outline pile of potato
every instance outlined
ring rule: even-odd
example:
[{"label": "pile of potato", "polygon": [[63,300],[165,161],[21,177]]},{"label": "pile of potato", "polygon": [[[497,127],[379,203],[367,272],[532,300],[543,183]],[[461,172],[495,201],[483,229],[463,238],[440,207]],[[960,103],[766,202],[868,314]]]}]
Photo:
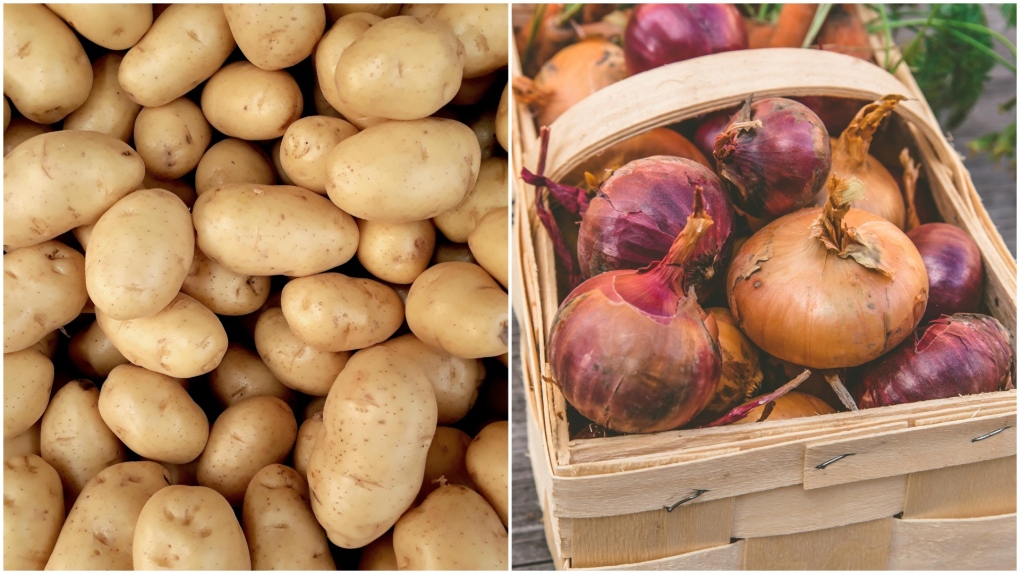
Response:
[{"label": "pile of potato", "polygon": [[508,476],[507,373],[508,329],[507,4],[437,5],[21,5],[4,5],[4,569],[506,569]]}]

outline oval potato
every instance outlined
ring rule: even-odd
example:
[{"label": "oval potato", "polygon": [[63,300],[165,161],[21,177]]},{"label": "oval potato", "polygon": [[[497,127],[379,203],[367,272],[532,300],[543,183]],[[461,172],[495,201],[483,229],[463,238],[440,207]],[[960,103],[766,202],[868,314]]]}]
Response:
[{"label": "oval potato", "polygon": [[12,353],[5,353],[3,357],[4,437],[5,441],[19,436],[26,432],[41,419],[48,405],[54,380],[54,366],[51,360],[38,350],[32,348]]},{"label": "oval potato", "polygon": [[87,328],[83,329],[74,335],[68,345],[68,355],[75,367],[88,377],[103,379],[117,366],[130,363],[117,349],[103,331],[97,321],[92,321]]},{"label": "oval potato", "polygon": [[129,98],[120,86],[118,77],[120,65],[123,59],[123,54],[110,52],[102,56],[92,64],[94,80],[88,97],[83,104],[64,119],[63,130],[96,131],[110,135],[124,142],[129,142],[133,135],[135,120],[141,110],[140,106]]},{"label": "oval potato", "polygon": [[294,66],[312,54],[325,29],[326,15],[322,4],[224,4],[223,8],[232,34],[245,58],[254,65],[264,70],[273,71]]},{"label": "oval potato", "polygon": [[3,554],[4,570],[43,570],[50,556],[64,521],[65,511],[61,483],[58,473],[39,456],[30,455],[5,458],[3,482],[4,498],[4,550]]},{"label": "oval potato", "polygon": [[484,269],[505,287],[508,286],[509,278],[508,243],[509,217],[506,208],[497,208],[492,210],[480,219],[468,238],[468,244],[475,258]]},{"label": "oval potato", "polygon": [[428,267],[436,244],[436,230],[430,219],[418,221],[403,223],[389,223],[377,221],[357,220],[360,234],[357,256],[360,263],[374,276],[385,281],[401,284],[409,284]]},{"label": "oval potato", "polygon": [[397,571],[397,562],[393,547],[393,532],[391,528],[382,536],[373,541],[363,548],[360,555],[358,565],[358,570]]},{"label": "oval potato", "polygon": [[481,151],[481,156],[483,163],[492,157],[497,148],[496,135],[496,113],[492,111],[487,111],[480,114],[470,125],[478,140]]},{"label": "oval potato", "polygon": [[136,118],[134,126],[134,145],[146,165],[147,171],[157,178],[171,180],[183,177],[198,165],[211,141],[212,133],[209,123],[200,108],[188,98],[182,97],[161,106],[143,108]]},{"label": "oval potato", "polygon": [[478,264],[470,250],[470,246],[466,243],[455,243],[445,240],[439,240],[433,254],[431,265],[448,262],[461,262]]},{"label": "oval potato", "polygon": [[271,278],[266,276],[253,276],[233,272],[207,256],[196,247],[190,269],[180,288],[181,292],[188,294],[218,315],[233,316],[245,315],[257,311],[266,301],[270,295]]},{"label": "oval potato", "polygon": [[495,129],[497,140],[505,151],[509,151],[508,125],[509,121],[508,111],[509,105],[508,97],[509,83],[504,88],[497,110]]},{"label": "oval potato", "polygon": [[246,61],[231,63],[218,70],[209,80],[203,89],[201,98],[202,110],[211,125],[227,136],[248,140],[265,140],[281,137],[292,123],[300,118],[303,107],[303,96],[297,83],[288,72],[280,70],[270,72],[259,68]]},{"label": "oval potato", "polygon": [[293,453],[293,461],[295,470],[301,475],[301,477],[306,479],[307,475],[307,467],[311,452],[316,442],[323,431],[322,411],[320,410],[304,420],[298,430]]},{"label": "oval potato", "polygon": [[276,378],[258,355],[236,343],[230,343],[226,353],[218,366],[209,375],[209,385],[220,404],[225,408],[251,397],[258,396],[272,396],[289,403],[293,392]]},{"label": "oval potato", "polygon": [[64,20],[74,29],[88,40],[110,50],[127,50],[136,44],[151,26],[153,21],[152,4],[46,4],[50,9]]},{"label": "oval potato", "polygon": [[509,48],[508,25],[508,4],[443,4],[433,17],[437,20],[447,23],[464,46],[465,51],[464,78],[473,78],[486,75],[508,65]]},{"label": "oval potato", "polygon": [[4,133],[4,156],[6,157],[13,149],[32,138],[40,134],[54,132],[53,125],[40,124],[21,117],[14,117],[10,122]]},{"label": "oval potato", "polygon": [[313,396],[326,396],[351,355],[349,352],[331,352],[318,350],[302,341],[289,326],[280,307],[272,307],[262,311],[255,328],[254,339],[259,355],[273,374],[285,385],[294,390]]},{"label": "oval potato", "polygon": [[491,73],[479,77],[463,79],[457,93],[450,102],[451,105],[461,106],[477,104],[485,95],[496,79],[496,73]]},{"label": "oval potato", "polygon": [[16,352],[34,345],[53,331],[71,322],[82,310],[89,295],[83,290],[86,262],[81,253],[57,241],[48,241],[43,243],[4,254],[4,353]]},{"label": "oval potato", "polygon": [[157,178],[147,172],[139,189],[164,189],[178,196],[190,210],[197,198],[197,194],[195,188],[186,181],[179,179],[166,180]]},{"label": "oval potato", "polygon": [[326,4],[325,7],[328,18],[331,23],[346,15],[357,13],[367,13],[384,18],[392,17],[400,14],[402,4],[359,4],[355,3],[349,4]]},{"label": "oval potato", "polygon": [[485,367],[479,359],[463,359],[430,348],[413,334],[406,334],[386,341],[385,346],[402,354],[409,361],[419,366],[431,382],[436,397],[439,424],[452,424],[460,420],[471,410],[477,399],[479,389],[485,377]]},{"label": "oval potato", "polygon": [[227,138],[209,147],[198,164],[195,175],[195,188],[198,195],[222,185],[247,183],[261,185],[272,185],[276,183],[275,171],[272,161],[266,153],[255,144],[236,138]]},{"label": "oval potato", "polygon": [[7,458],[32,454],[39,456],[41,455],[41,420],[24,432],[12,438],[5,438],[3,446],[4,457]]},{"label": "oval potato", "polygon": [[465,456],[469,446],[472,442],[472,438],[462,431],[452,427],[438,426],[427,455],[424,477],[416,502],[417,506],[431,493],[442,486],[450,484],[462,485],[474,489],[474,484],[465,463]]},{"label": "oval potato", "polygon": [[465,243],[480,219],[492,209],[501,208],[505,210],[509,204],[508,190],[509,180],[508,160],[504,158],[491,158],[482,162],[477,180],[471,191],[457,206],[434,217],[433,222],[446,238],[457,243]]},{"label": "oval potato", "polygon": [[499,516],[505,528],[508,523],[508,490],[509,486],[507,465],[508,455],[508,421],[497,421],[489,424],[478,433],[467,450],[465,461],[467,469],[479,493],[483,495]]},{"label": "oval potato", "polygon": [[[339,100],[337,93],[337,84],[335,78],[337,63],[342,54],[358,37],[375,24],[384,20],[380,16],[366,13],[352,13],[339,18],[322,37],[315,50],[314,61],[318,86],[325,100],[335,109],[339,111],[343,105]],[[345,115],[345,119],[361,127],[358,123]]]},{"label": "oval potato", "polygon": [[299,119],[288,127],[281,144],[280,155],[281,166],[295,184],[322,195],[326,195],[326,160],[333,148],[342,141],[358,132],[357,128],[345,120],[323,116],[310,116]]}]

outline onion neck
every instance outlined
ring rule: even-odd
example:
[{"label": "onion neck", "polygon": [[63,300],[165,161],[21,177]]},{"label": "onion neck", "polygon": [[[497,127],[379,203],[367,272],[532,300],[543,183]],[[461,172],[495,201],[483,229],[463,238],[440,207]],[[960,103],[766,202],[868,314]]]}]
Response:
[{"label": "onion neck", "polygon": [[700,240],[713,223],[712,219],[705,210],[703,198],[703,190],[701,186],[695,186],[694,212],[688,217],[685,227],[674,241],[665,257],[650,270],[675,294],[680,297],[684,296],[685,287],[683,278],[684,268],[693,255]]},{"label": "onion neck", "polygon": [[851,175],[865,165],[872,140],[874,134],[882,122],[905,97],[900,95],[887,95],[880,100],[866,105],[858,113],[840,136],[832,153],[833,161],[833,171],[839,173],[845,177]]},{"label": "onion neck", "polygon": [[865,228],[866,224],[858,228],[850,227],[844,220],[851,207],[852,202],[863,198],[864,184],[857,179],[843,179],[833,174],[828,181],[829,195],[821,214],[810,227],[811,236],[819,241],[829,251],[841,258],[851,258],[863,266],[891,278],[893,273],[884,262],[885,256],[879,238]]},{"label": "onion neck", "polygon": [[905,197],[906,217],[906,223],[904,231],[908,232],[921,225],[916,209],[915,199],[917,182],[919,177],[920,165],[916,164],[910,155],[908,148],[904,148],[901,153],[899,158],[904,171],[903,176],[903,189]]}]

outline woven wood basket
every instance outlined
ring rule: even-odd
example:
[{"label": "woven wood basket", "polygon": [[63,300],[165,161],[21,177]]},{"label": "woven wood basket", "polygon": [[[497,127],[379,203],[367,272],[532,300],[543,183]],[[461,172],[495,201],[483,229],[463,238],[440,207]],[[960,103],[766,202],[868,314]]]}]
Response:
[{"label": "woven wood basket", "polygon": [[[538,149],[535,126],[525,105],[515,106],[513,165],[515,175],[513,305],[521,327],[521,364],[526,389],[529,451],[546,528],[547,540],[558,569],[1016,569],[1016,390],[752,425],[571,441],[568,434],[565,399],[552,380],[546,360],[549,330],[559,302],[552,244],[534,212],[535,189],[518,178],[523,166],[535,170]],[[722,53],[655,69],[607,87],[571,108],[552,125],[546,174],[558,178],[591,154],[638,133],[739,104],[748,96],[837,96],[872,100],[895,92],[913,99],[896,108],[896,123],[921,165],[943,220],[967,231],[981,248],[986,274],[985,307],[1016,337],[1016,264],[988,216],[959,157],[945,139],[935,117],[904,65],[895,76],[861,60],[833,53],[798,49],[771,49]],[[898,57],[875,40],[878,57]]]}]

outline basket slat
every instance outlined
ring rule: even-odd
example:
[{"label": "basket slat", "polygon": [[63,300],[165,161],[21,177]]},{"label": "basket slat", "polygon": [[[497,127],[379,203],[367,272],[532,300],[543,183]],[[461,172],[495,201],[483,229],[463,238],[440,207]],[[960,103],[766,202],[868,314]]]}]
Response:
[{"label": "basket slat", "polygon": [[976,463],[923,472],[913,473],[908,477],[903,514],[904,519],[924,519],[970,518],[991,516],[1015,513],[1017,497],[1016,487],[1017,459],[1015,455]]},{"label": "basket slat", "polygon": [[612,566],[588,568],[570,568],[574,570],[622,570],[627,571],[638,570],[661,571],[699,570],[716,571],[731,571],[740,569],[743,563],[744,541],[742,540],[731,544],[692,552],[677,556],[644,562]]},{"label": "basket slat", "polygon": [[895,520],[891,535],[888,569],[895,570],[993,570],[1016,571],[1017,566],[1015,541],[1017,536],[1016,513],[1004,516],[968,519],[916,520]]},{"label": "basket slat", "polygon": [[894,519],[887,518],[878,520],[796,534],[746,539],[743,569],[754,570],[876,570],[885,569],[888,558],[888,552]]}]

